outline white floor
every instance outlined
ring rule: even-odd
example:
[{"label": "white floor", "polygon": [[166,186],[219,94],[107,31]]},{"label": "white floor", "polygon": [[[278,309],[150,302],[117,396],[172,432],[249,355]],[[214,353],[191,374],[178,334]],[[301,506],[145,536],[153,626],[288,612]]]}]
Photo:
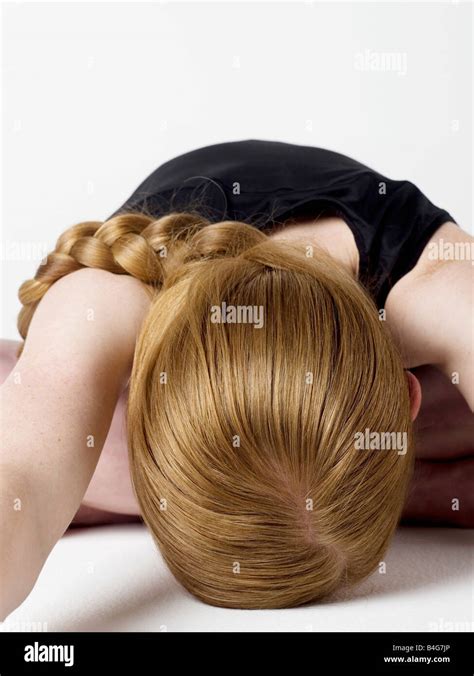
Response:
[{"label": "white floor", "polygon": [[162,562],[144,526],[131,525],[72,530],[58,544],[49,558],[31,595],[3,624],[3,631],[295,631],[473,631],[473,530],[400,528],[386,557],[387,571],[384,575],[377,572],[348,595],[338,595],[329,602],[289,610],[253,611],[221,609],[201,604],[177,584]]}]

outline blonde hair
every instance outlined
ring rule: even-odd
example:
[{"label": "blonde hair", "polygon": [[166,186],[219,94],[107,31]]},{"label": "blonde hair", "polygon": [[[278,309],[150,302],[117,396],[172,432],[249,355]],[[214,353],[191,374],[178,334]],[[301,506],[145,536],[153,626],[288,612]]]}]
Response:
[{"label": "blonde hair", "polygon": [[[212,224],[195,213],[172,213],[157,219],[143,213],[125,213],[104,222],[79,223],[65,232],[34,279],[22,284],[19,295],[24,305],[17,324],[24,339],[35,307],[50,285],[63,275],[86,265],[137,277],[150,287],[153,300],[137,341],[130,385],[127,416],[131,475],[142,515],[171,571],[188,590],[208,604],[235,608],[279,608],[299,605],[326,596],[343,585],[357,583],[373,571],[380,562],[400,518],[413,466],[409,393],[401,359],[367,292],[342,268],[317,248],[309,259],[304,248],[273,240],[249,224],[229,221]],[[356,449],[355,437],[366,432],[407,434],[409,451]],[[211,321],[211,309],[225,302],[228,307],[263,307],[264,325]]]}]

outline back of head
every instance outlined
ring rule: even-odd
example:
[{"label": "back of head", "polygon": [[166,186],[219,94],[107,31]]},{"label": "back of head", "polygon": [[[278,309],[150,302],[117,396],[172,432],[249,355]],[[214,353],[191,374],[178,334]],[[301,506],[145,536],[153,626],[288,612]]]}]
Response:
[{"label": "back of head", "polygon": [[273,241],[250,226],[238,223],[218,223],[199,230],[189,238],[185,249],[180,250],[143,326],[136,352],[128,409],[129,446],[133,481],[144,518],[172,572],[188,590],[207,603],[234,608],[275,608],[301,604],[325,596],[343,584],[356,582],[375,570],[399,520],[412,467],[412,454],[400,455],[394,450],[358,449],[355,439],[366,430],[410,435],[409,397],[403,366],[374,306],[358,283],[321,251],[308,258],[303,250]]},{"label": "back of head", "polygon": [[[305,249],[274,241],[250,225],[236,222],[209,223],[195,214],[170,214],[159,219],[130,212],[104,222],[84,222],[66,230],[34,279],[23,283],[19,295],[24,305],[17,324],[24,338],[35,307],[50,285],[63,275],[84,266],[99,267],[115,273],[133,275],[149,287],[153,301],[137,342],[130,386],[127,419],[131,474],[142,515],[171,570],[187,589],[207,603],[233,608],[274,608],[292,606],[322,598],[342,585],[357,582],[374,570],[385,551],[401,514],[413,465],[409,396],[402,362],[369,296],[352,277],[321,251],[307,258]],[[408,453],[360,448],[354,439],[367,432],[404,434],[408,440]]]}]

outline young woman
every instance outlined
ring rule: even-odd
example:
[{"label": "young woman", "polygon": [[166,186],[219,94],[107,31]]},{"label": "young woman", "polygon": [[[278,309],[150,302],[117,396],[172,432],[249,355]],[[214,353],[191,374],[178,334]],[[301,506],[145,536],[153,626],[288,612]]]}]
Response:
[{"label": "young woman", "polygon": [[160,166],[106,222],[83,222],[66,230],[34,278],[19,289],[23,306],[18,323],[24,345],[4,341],[2,357],[1,557],[2,617],[25,600],[54,545],[70,525],[144,519],[174,575],[198,598],[215,605],[242,608],[287,607],[322,598],[341,585],[355,583],[371,573],[382,558],[399,520],[466,527],[474,526],[472,412],[474,404],[472,260],[458,253],[472,251],[473,239],[409,182],[392,180],[347,157],[326,150],[277,142],[251,140],[220,144],[192,151]]}]

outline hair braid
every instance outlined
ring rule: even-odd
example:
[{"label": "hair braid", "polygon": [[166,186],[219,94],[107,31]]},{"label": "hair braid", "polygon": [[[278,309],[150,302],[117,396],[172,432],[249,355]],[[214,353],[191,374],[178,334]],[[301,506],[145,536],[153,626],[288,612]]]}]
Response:
[{"label": "hair braid", "polygon": [[[195,212],[173,212],[156,219],[149,215],[136,212],[128,212],[113,217],[106,221],[87,221],[76,224],[64,231],[57,240],[55,248],[39,266],[33,279],[25,281],[19,288],[18,296],[23,306],[18,315],[17,326],[22,339],[26,338],[31,320],[40,301],[52,284],[62,277],[83,267],[98,268],[117,274],[128,274],[159,290],[168,278],[171,285],[189,263],[197,260],[236,255],[267,237],[262,233],[244,223],[228,221],[213,224]],[[21,354],[24,345],[20,345],[17,357]]]},{"label": "hair braid", "polygon": [[[55,248],[40,264],[33,279],[25,281],[19,288],[18,297],[23,306],[18,315],[17,326],[22,339],[26,338],[31,320],[40,301],[50,287],[60,278],[83,267],[99,268],[117,274],[127,274],[135,277],[145,283],[160,287],[164,280],[167,261],[167,250],[171,245],[189,237],[191,232],[201,228],[209,223],[202,218],[188,213],[172,213],[158,219],[139,213],[124,213],[116,216],[104,222],[98,221],[88,221],[75,224],[63,232],[58,239]],[[22,353],[22,344],[17,355]]]}]

